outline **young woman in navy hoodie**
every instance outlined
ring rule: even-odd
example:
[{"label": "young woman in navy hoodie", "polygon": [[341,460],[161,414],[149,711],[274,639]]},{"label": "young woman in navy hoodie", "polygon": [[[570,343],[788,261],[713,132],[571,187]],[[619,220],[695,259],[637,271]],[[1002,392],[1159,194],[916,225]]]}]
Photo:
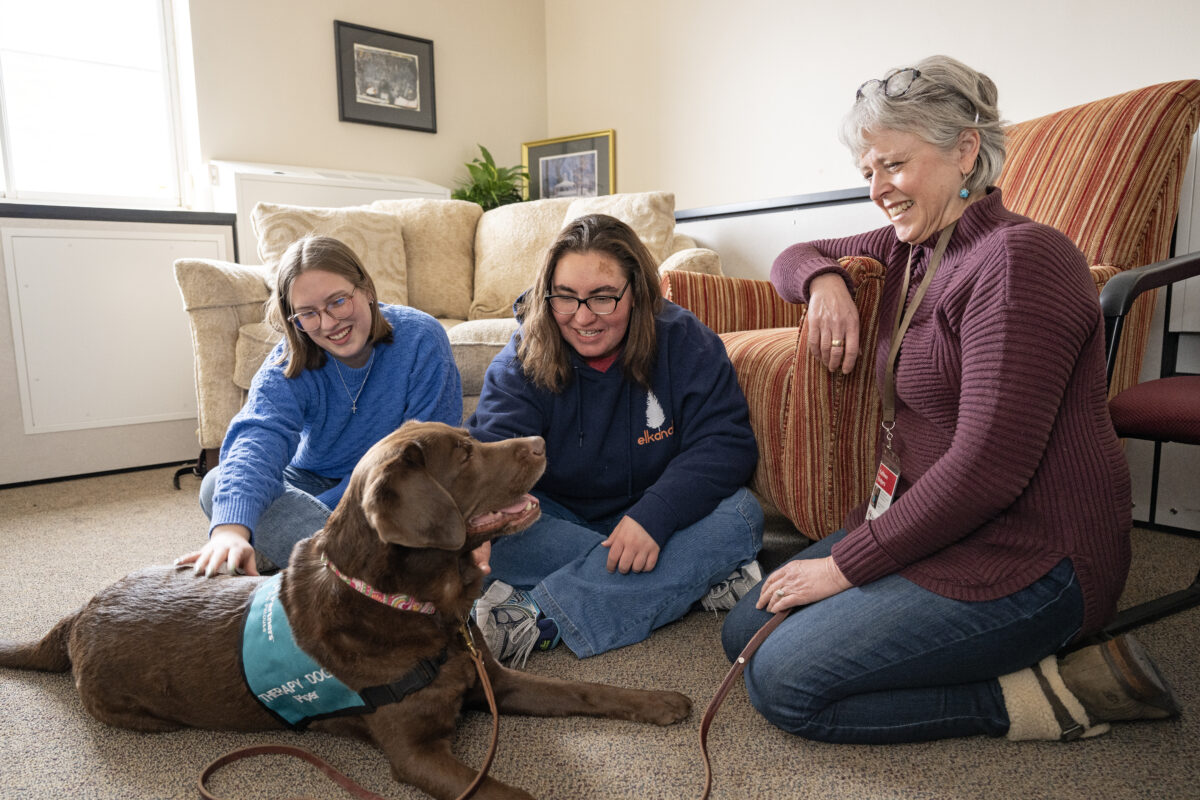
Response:
[{"label": "young woman in navy hoodie", "polygon": [[550,249],[532,288],[516,302],[521,327],[488,368],[476,413],[467,422],[473,436],[485,441],[535,434],[545,438],[548,467],[534,491],[542,506],[542,518],[527,531],[495,541],[491,553],[492,584],[476,606],[476,619],[498,659],[522,664],[533,649],[550,649],[561,639],[580,658],[644,640],[655,628],[680,618],[700,599],[709,608],[729,608],[762,576],[754,559],[761,544],[763,513],[746,488],[758,457],[745,399],[720,339],[688,311],[662,298],[656,262],[633,230],[612,216],[590,215],[569,222]]}]

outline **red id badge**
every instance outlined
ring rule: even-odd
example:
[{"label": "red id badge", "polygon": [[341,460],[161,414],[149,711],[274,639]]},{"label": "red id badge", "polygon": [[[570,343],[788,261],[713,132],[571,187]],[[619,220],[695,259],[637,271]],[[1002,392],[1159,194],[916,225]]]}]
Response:
[{"label": "red id badge", "polygon": [[885,448],[882,454],[870,500],[866,512],[865,518],[869,521],[878,517],[889,508],[895,497],[900,473],[899,457],[889,448]]}]

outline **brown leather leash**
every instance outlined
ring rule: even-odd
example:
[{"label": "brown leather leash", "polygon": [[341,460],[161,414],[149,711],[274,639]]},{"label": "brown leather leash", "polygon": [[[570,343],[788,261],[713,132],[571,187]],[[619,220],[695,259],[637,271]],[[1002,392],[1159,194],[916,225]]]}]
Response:
[{"label": "brown leather leash", "polygon": [[[206,784],[209,778],[222,767],[239,760],[262,755],[286,755],[303,760],[315,766],[345,790],[361,800],[388,800],[371,792],[340,772],[318,756],[302,748],[285,745],[259,745],[236,749],[216,759],[205,768],[198,779],[199,794],[205,800],[223,800],[207,791]],[[476,647],[468,625],[464,623],[460,630],[475,666],[492,715],[492,729],[488,752],[484,762],[472,782],[457,799],[464,800],[472,797],[486,778],[497,749],[499,729],[499,716],[493,689],[482,656]]]},{"label": "brown leather leash", "polygon": [[707,746],[707,733],[723,700],[742,673],[748,660],[775,628],[796,609],[792,608],[778,612],[758,630],[736,659],[707,708],[701,723],[699,732],[700,746],[705,768],[705,784],[701,800],[708,800],[712,786],[712,771]]}]

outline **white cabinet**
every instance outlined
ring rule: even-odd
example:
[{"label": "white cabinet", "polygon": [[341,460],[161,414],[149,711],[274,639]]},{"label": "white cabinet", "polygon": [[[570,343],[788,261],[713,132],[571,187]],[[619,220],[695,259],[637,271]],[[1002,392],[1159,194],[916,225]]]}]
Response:
[{"label": "white cabinet", "polygon": [[173,272],[173,260],[182,257],[233,258],[232,216],[170,212],[100,212],[103,220],[63,217],[97,210],[47,209],[58,217],[3,216],[21,207],[0,207],[0,262],[5,276],[0,281],[0,485],[110,470],[184,461],[195,457],[196,400],[190,331]]}]

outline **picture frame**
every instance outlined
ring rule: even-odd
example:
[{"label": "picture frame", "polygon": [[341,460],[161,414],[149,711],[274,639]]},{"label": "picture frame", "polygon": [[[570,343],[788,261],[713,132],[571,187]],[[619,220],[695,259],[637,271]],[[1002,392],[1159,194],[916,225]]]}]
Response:
[{"label": "picture frame", "polygon": [[556,197],[609,195],[616,192],[615,149],[615,129],[522,143],[522,164],[529,176],[526,186],[526,197],[530,200]]},{"label": "picture frame", "polygon": [[433,44],[430,40],[335,20],[335,46],[337,73],[339,120],[437,133],[436,119]]}]

